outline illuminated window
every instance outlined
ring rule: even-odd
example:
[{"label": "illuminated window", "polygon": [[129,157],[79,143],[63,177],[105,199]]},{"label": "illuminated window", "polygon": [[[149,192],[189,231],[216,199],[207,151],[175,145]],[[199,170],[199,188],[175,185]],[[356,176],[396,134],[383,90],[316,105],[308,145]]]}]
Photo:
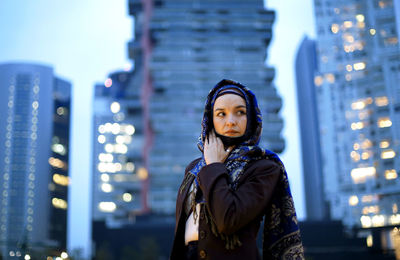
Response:
[{"label": "illuminated window", "polygon": [[352,72],[353,67],[352,69],[352,65],[348,64],[347,66],[346,64],[346,70],[350,72],[351,70]]},{"label": "illuminated window", "polygon": [[339,29],[339,25],[337,24],[332,24],[331,26],[331,30],[334,34],[338,33]]},{"label": "illuminated window", "polygon": [[376,30],[372,28],[369,30],[369,31],[371,35],[375,35],[376,34]]},{"label": "illuminated window", "polygon": [[138,171],[137,173],[138,177],[140,180],[144,180],[148,178],[148,172],[145,168],[141,167]]},{"label": "illuminated window", "polygon": [[53,175],[53,179],[54,183],[55,183],[62,186],[68,186],[69,184],[69,178],[70,177],[66,176],[59,174],[57,174],[57,173]]},{"label": "illuminated window", "polygon": [[327,74],[326,73],[325,77],[330,84],[331,82],[331,84],[335,82],[335,76],[331,73]]},{"label": "illuminated window", "polygon": [[132,201],[132,195],[129,193],[124,193],[122,196],[123,200],[126,202],[128,202]]},{"label": "illuminated window", "polygon": [[113,114],[114,112],[114,114],[119,112],[120,110],[120,104],[118,102],[114,102],[110,105],[110,109]]},{"label": "illuminated window", "polygon": [[61,155],[65,155],[67,151],[66,150],[64,146],[62,144],[56,143],[57,144],[53,144],[51,148],[52,148],[52,151]]},{"label": "illuminated window", "polygon": [[395,154],[394,150],[390,149],[388,150],[382,151],[381,155],[381,159],[390,159],[395,157],[396,153]]},{"label": "illuminated window", "polygon": [[366,149],[372,147],[372,142],[368,139],[367,139],[363,141],[361,147],[363,148],[361,149]]},{"label": "illuminated window", "polygon": [[111,78],[107,78],[104,83],[105,87],[109,88],[110,87],[112,86],[112,79]]},{"label": "illuminated window", "polygon": [[365,167],[363,168],[354,168],[351,172],[351,176],[353,180],[354,183],[356,184],[365,182],[367,179],[372,178],[376,176],[376,171],[375,167]]},{"label": "illuminated window", "polygon": [[395,225],[396,225],[400,224],[400,214],[393,214],[395,215],[391,215],[389,220],[390,224]]},{"label": "illuminated window", "polygon": [[358,162],[360,159],[360,154],[354,151],[352,151],[350,155],[353,161]]},{"label": "illuminated window", "polygon": [[364,128],[364,123],[362,122],[355,122],[357,123],[352,123],[351,125],[351,129],[354,130],[358,130]]},{"label": "illuminated window", "polygon": [[116,204],[113,202],[100,202],[98,205],[99,210],[103,212],[112,212],[116,210]]},{"label": "illuminated window", "polygon": [[115,153],[126,154],[128,150],[127,146],[124,144],[116,144],[113,149]]},{"label": "illuminated window", "polygon": [[104,182],[108,182],[110,179],[109,175],[105,173],[101,174],[101,180]]},{"label": "illuminated window", "polygon": [[124,128],[125,133],[129,135],[133,135],[135,132],[135,127],[132,125],[126,125]]},{"label": "illuminated window", "polygon": [[383,148],[388,148],[390,144],[389,141],[385,140],[384,140],[380,142],[380,148],[385,149]]},{"label": "illuminated window", "polygon": [[397,173],[395,169],[390,169],[392,170],[386,170],[385,173],[385,178],[388,180],[396,179],[397,177]]},{"label": "illuminated window", "polygon": [[67,209],[67,205],[68,206],[66,201],[62,199],[57,198],[53,198],[52,200],[52,204],[55,208],[66,209]]},{"label": "illuminated window", "polygon": [[392,123],[389,117],[381,117],[383,118],[379,118],[378,121],[378,127],[381,128],[389,127],[393,124]]},{"label": "illuminated window", "polygon": [[127,163],[126,163],[125,167],[126,171],[133,172],[135,168],[135,167],[134,163],[130,162],[129,162]]},{"label": "illuminated window", "polygon": [[114,159],[112,154],[104,153],[100,153],[98,157],[99,161],[104,162],[112,162],[113,160]]},{"label": "illuminated window", "polygon": [[385,225],[385,216],[383,215],[376,215],[372,217],[372,226],[376,227],[380,227]]},{"label": "illuminated window", "polygon": [[32,108],[35,110],[38,109],[39,105],[38,101],[34,101],[32,104]]},{"label": "illuminated window", "polygon": [[375,104],[380,107],[383,106],[389,105],[388,104],[389,102],[387,97],[385,96],[381,96],[383,97],[376,97],[375,100]]},{"label": "illuminated window", "polygon": [[357,143],[354,143],[353,148],[354,150],[358,150],[360,147],[361,146]]},{"label": "illuminated window", "polygon": [[366,64],[364,62],[361,62],[353,64],[354,70],[364,70],[366,68]]},{"label": "illuminated window", "polygon": [[361,156],[361,157],[363,160],[367,160],[370,156],[369,152],[363,152]]},{"label": "illuminated window", "polygon": [[360,110],[365,108],[366,104],[367,103],[363,100],[359,100],[359,101],[354,102],[351,104],[351,108],[354,110]]},{"label": "illuminated window", "polygon": [[362,196],[362,199],[361,199],[363,203],[369,203],[378,201],[378,196],[376,195],[366,195]]},{"label": "illuminated window", "polygon": [[61,160],[57,158],[51,157],[50,157],[48,161],[51,166],[57,168],[63,169],[66,170],[67,168],[67,164]]},{"label": "illuminated window", "polygon": [[367,247],[372,247],[373,245],[373,236],[370,234],[369,234],[366,239]]},{"label": "illuminated window", "polygon": [[360,220],[361,222],[362,227],[364,228],[368,228],[372,226],[372,222],[370,217],[368,216],[361,216]]},{"label": "illuminated window", "polygon": [[366,215],[371,214],[375,214],[379,213],[379,206],[375,205],[376,206],[369,206],[363,207],[362,212],[362,214]]},{"label": "illuminated window", "polygon": [[358,204],[359,201],[357,196],[353,195],[354,196],[349,197],[349,201],[348,202],[350,206],[354,206]]},{"label": "illuminated window", "polygon": [[351,28],[353,25],[352,21],[344,21],[343,26],[346,28]]},{"label": "illuminated window", "polygon": [[323,77],[319,76],[315,76],[314,80],[314,84],[317,86],[321,86],[323,82]]},{"label": "illuminated window", "polygon": [[118,134],[119,133],[121,128],[120,125],[121,124],[115,123],[113,125],[112,123],[112,128],[111,132],[114,134]]},{"label": "illuminated window", "polygon": [[111,153],[114,152],[114,146],[113,145],[108,143],[108,144],[105,145],[105,150],[107,153]]},{"label": "illuminated window", "polygon": [[66,114],[67,113],[67,109],[64,107],[58,107],[56,111],[57,114],[61,116]]},{"label": "illuminated window", "polygon": [[356,20],[359,22],[364,22],[365,18],[364,15],[360,14],[357,14],[356,16]]},{"label": "illuminated window", "polygon": [[106,193],[112,192],[113,190],[113,186],[111,184],[107,183],[103,183],[101,186],[102,191]]},{"label": "illuminated window", "polygon": [[105,143],[106,139],[107,138],[103,135],[99,135],[98,138],[98,142],[101,144]]},{"label": "illuminated window", "polygon": [[102,134],[106,132],[105,126],[104,125],[100,125],[98,128],[98,132]]},{"label": "illuminated window", "polygon": [[351,74],[346,74],[345,77],[346,81],[351,81],[352,79],[352,78]]}]

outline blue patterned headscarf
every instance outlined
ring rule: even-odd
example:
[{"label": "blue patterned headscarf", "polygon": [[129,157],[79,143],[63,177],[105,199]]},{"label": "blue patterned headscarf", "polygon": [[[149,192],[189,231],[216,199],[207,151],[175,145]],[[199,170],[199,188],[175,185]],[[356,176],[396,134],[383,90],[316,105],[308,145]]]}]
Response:
[{"label": "blue patterned headscarf", "polygon": [[[235,147],[224,163],[228,171],[231,188],[235,190],[247,164],[253,161],[264,159],[272,160],[280,165],[281,173],[269,206],[265,210],[265,219],[263,233],[263,259],[304,259],[304,255],[293,201],[285,168],[282,162],[274,152],[258,147],[262,130],[262,117],[255,95],[248,88],[237,82],[224,79],[217,84],[209,93],[205,105],[202,123],[202,129],[201,134],[198,140],[198,147],[202,153],[205,139],[213,128],[212,119],[212,112],[214,103],[219,93],[227,89],[234,89],[243,94],[247,108],[247,114],[248,118],[246,131],[247,139]],[[225,240],[227,244],[227,249],[232,249],[242,244],[236,235],[229,237],[218,233],[214,227],[212,227],[214,235],[219,236]],[[201,160],[188,172],[196,177],[200,171],[206,164],[203,155]],[[198,187],[197,178],[194,178],[196,187]],[[216,225],[211,221],[211,225]]]}]

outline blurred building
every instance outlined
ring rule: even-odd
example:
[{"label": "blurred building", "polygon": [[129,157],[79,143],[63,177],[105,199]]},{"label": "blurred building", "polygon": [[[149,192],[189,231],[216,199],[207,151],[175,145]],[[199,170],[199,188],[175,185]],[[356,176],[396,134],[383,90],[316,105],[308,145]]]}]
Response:
[{"label": "blurred building", "polygon": [[400,2],[391,0],[372,0],[366,1],[348,0],[344,1],[314,0],[318,36],[317,45],[319,74],[315,75],[314,81],[316,86],[321,141],[325,194],[330,203],[330,214],[333,219],[341,219],[347,227],[355,226],[364,229],[360,234],[367,237],[369,247],[379,242],[383,249],[400,248],[398,229],[400,222],[399,208],[400,204],[400,181],[398,176],[400,169],[399,149],[400,145],[400,57],[399,38]]},{"label": "blurred building", "polygon": [[112,73],[103,84],[95,85],[93,140],[93,206],[92,217],[93,221],[104,221],[109,228],[118,227],[135,221],[135,214],[146,212],[146,197],[144,187],[147,174],[143,164],[143,125],[142,106],[140,102],[140,92],[136,89],[129,87],[130,81],[130,72],[126,71]]},{"label": "blurred building", "polygon": [[316,47],[315,41],[305,37],[302,42],[298,50],[296,60],[296,80],[299,118],[302,156],[303,173],[306,209],[307,220],[326,220],[329,215],[327,201],[324,192],[321,154],[319,129],[315,88],[314,81],[314,77],[318,70],[317,66]]},{"label": "blurred building", "polygon": [[168,0],[147,1],[129,0],[129,11],[135,20],[135,38],[128,44],[129,56],[134,62],[134,70],[132,86],[141,90],[141,98],[143,105],[145,146],[144,163],[149,173],[149,206],[154,213],[171,215],[175,213],[176,194],[186,166],[191,161],[200,156],[196,143],[201,130],[201,122],[205,99],[210,89],[218,82],[224,78],[236,80],[251,88],[256,94],[262,111],[264,131],[261,145],[276,152],[282,152],[285,145],[281,135],[283,121],[279,114],[282,103],[272,82],[275,73],[274,69],[265,65],[266,51],[272,36],[272,26],[275,16],[273,11],[265,10],[262,0],[240,1],[236,0],[206,1],[190,1]]},{"label": "blurred building", "polygon": [[0,97],[0,143],[2,147],[0,151],[0,166],[1,172],[0,187],[0,253],[4,259],[22,259],[27,253],[33,257],[43,258],[47,255],[58,256],[66,249],[67,208],[68,186],[69,182],[68,169],[70,113],[70,102],[71,84],[55,76],[52,68],[36,64],[18,63],[0,64],[0,87],[3,93]]}]

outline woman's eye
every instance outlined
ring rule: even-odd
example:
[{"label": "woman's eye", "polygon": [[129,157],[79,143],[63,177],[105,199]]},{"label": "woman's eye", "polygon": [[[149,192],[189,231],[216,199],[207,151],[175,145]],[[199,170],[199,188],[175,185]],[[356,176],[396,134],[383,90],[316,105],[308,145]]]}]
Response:
[{"label": "woman's eye", "polygon": [[220,112],[216,114],[218,115],[216,116],[220,117],[225,115],[225,113],[221,112]]},{"label": "woman's eye", "polygon": [[244,111],[238,111],[238,114],[241,115],[246,115],[246,112]]}]

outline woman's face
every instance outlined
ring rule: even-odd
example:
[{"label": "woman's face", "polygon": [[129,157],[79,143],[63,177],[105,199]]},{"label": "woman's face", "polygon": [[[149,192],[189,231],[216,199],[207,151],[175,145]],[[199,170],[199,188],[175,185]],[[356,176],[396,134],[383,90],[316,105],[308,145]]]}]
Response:
[{"label": "woman's face", "polygon": [[226,94],[217,98],[214,104],[213,111],[213,122],[216,133],[224,136],[235,137],[243,136],[246,130],[247,120],[247,113],[245,100],[241,97],[237,95],[233,94]]}]

